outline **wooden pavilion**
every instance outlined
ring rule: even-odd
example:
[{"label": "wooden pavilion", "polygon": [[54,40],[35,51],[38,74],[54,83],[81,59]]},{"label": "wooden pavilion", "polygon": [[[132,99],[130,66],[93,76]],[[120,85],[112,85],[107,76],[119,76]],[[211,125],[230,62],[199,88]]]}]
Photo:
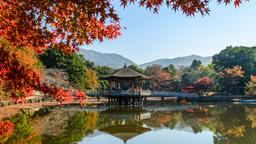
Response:
[{"label": "wooden pavilion", "polygon": [[109,82],[110,89],[106,96],[108,99],[110,103],[115,103],[128,105],[129,104],[138,104],[142,103],[142,98],[141,93],[143,89],[143,81],[151,79],[150,78],[150,77],[137,72],[125,66],[123,68],[116,71],[108,76],[100,78],[106,80]]}]

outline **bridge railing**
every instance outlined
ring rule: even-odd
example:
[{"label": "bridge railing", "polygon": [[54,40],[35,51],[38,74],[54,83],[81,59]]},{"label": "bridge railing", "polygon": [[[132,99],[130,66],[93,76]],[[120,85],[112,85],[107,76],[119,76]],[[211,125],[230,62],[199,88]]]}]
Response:
[{"label": "bridge railing", "polygon": [[159,97],[163,96],[167,96],[182,97],[189,97],[187,96],[191,97],[195,97],[199,95],[196,93],[190,93],[176,92],[161,91],[151,91],[151,96],[161,96]]},{"label": "bridge railing", "polygon": [[115,91],[111,90],[113,91],[103,91],[91,92],[87,92],[85,93],[89,96],[110,96],[108,95],[115,96],[121,96],[125,95],[134,96],[132,95],[136,96],[140,95],[140,92],[139,91],[123,90],[113,90]]}]

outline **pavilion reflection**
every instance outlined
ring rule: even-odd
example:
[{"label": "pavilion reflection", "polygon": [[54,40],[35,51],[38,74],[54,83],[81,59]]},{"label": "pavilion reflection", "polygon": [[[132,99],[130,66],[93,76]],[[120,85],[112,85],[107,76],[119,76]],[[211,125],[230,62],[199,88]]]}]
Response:
[{"label": "pavilion reflection", "polygon": [[149,119],[151,118],[151,113],[146,111],[141,107],[111,107],[113,108],[107,110],[100,113],[102,122],[101,120],[99,123],[100,127],[103,127],[98,130],[116,137],[120,139],[125,143],[129,140],[135,137],[151,130],[151,129],[147,127],[143,124],[142,120]]}]

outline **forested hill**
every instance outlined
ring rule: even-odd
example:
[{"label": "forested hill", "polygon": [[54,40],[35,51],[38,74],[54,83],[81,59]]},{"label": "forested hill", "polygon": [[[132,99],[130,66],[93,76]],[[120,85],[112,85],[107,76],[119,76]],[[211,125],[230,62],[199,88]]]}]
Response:
[{"label": "forested hill", "polygon": [[212,59],[212,57],[208,56],[210,57],[204,57],[196,55],[191,55],[189,56],[179,57],[171,59],[161,59],[155,60],[151,62],[145,63],[140,65],[141,68],[146,68],[148,66],[155,65],[153,64],[162,65],[160,66],[165,67],[169,65],[169,64],[173,64],[175,67],[186,66],[190,66],[192,62],[194,59],[199,60],[203,63],[202,64],[206,65],[210,63],[211,63]]},{"label": "forested hill", "polygon": [[[102,66],[108,66],[115,69],[118,68],[122,68],[126,62],[127,65],[135,64],[133,61],[121,55],[112,53],[103,53],[91,50],[86,50],[82,49],[81,48],[80,53],[83,54],[86,60],[93,62],[97,65]],[[203,57],[196,55],[189,55],[191,56],[179,57],[171,59],[160,59],[150,62],[140,65],[141,68],[145,68],[154,64],[160,65],[163,67],[165,67],[169,65],[169,64],[173,64],[176,67],[183,66],[187,66],[191,65],[191,64],[194,59],[199,60],[205,65],[211,63],[212,59],[212,57]]]},{"label": "forested hill", "polygon": [[126,62],[127,66],[135,63],[129,59],[122,56],[118,54],[108,53],[102,53],[91,50],[86,50],[82,49],[81,48],[80,53],[83,54],[86,60],[93,62],[97,65],[102,66],[108,66],[115,69],[118,68],[122,68]]}]

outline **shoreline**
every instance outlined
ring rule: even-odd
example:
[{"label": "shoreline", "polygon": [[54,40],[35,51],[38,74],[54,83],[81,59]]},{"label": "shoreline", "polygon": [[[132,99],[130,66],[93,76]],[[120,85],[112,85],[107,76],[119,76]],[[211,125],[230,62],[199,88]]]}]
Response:
[{"label": "shoreline", "polygon": [[[33,103],[17,104],[4,106],[0,107],[0,120],[5,117],[9,117],[14,115],[18,113],[20,109],[37,109],[42,107],[53,106],[57,106],[61,105],[60,103],[56,102],[42,102],[38,103]],[[97,101],[96,99],[90,99],[82,103],[85,105],[96,105],[105,103],[105,100],[101,101]],[[79,105],[81,103],[77,102],[71,102],[67,103],[63,103],[62,105],[71,104],[75,104]]]},{"label": "shoreline", "polygon": [[[200,96],[200,97],[192,99],[176,99],[168,97],[165,97],[164,100],[160,98],[149,97],[146,101],[150,102],[159,101],[177,100],[178,103],[182,103],[182,100],[184,100],[188,102],[203,102],[201,103],[208,102],[218,103],[225,102],[256,102],[256,97],[252,96],[207,96]],[[42,102],[38,103],[32,103],[18,104],[3,106],[0,107],[0,120],[5,117],[10,117],[16,114],[22,109],[38,109],[42,107],[53,106],[60,106],[61,104],[57,102]],[[96,105],[108,103],[107,99],[100,99],[100,101],[97,100],[97,98],[90,98],[85,101],[84,100],[83,105]],[[77,101],[74,102],[64,103],[61,105],[75,104],[79,105],[81,104]]]}]

